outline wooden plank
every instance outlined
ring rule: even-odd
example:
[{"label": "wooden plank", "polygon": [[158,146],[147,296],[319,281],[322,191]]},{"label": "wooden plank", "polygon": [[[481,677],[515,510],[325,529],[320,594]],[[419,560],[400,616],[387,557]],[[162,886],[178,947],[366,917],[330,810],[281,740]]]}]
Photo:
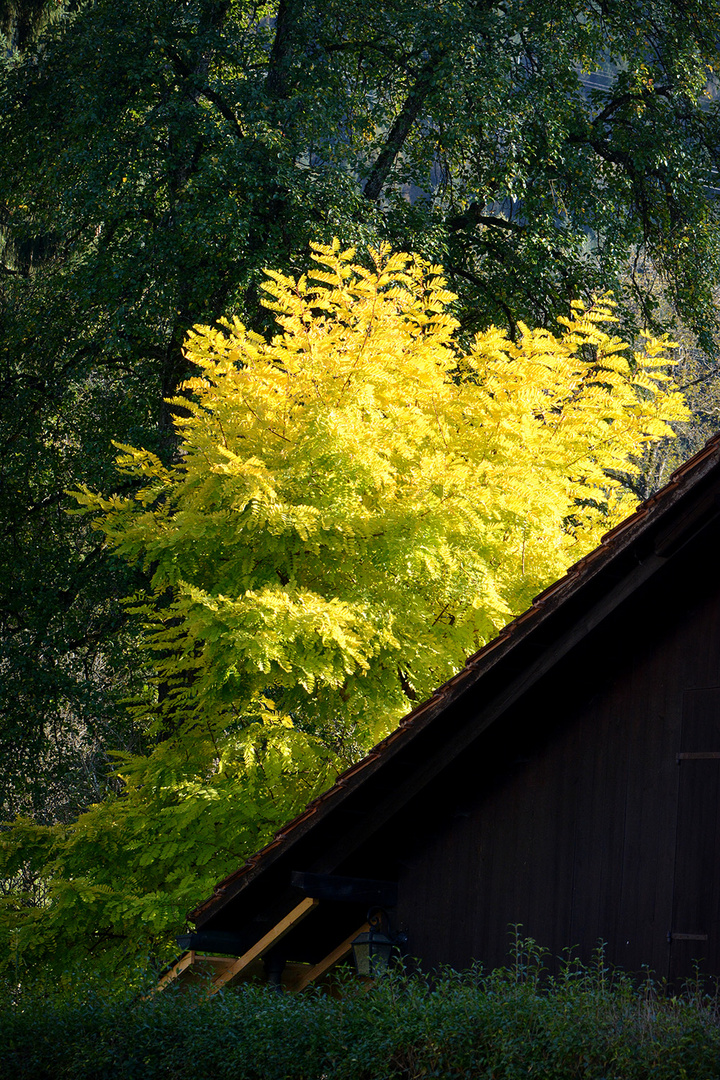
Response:
[{"label": "wooden plank", "polygon": [[297,982],[293,983],[290,987],[294,992],[299,992],[328,971],[337,963],[350,953],[353,940],[360,934],[369,931],[369,925],[367,922],[358,928],[340,944],[318,963],[303,973]]},{"label": "wooden plank", "polygon": [[178,980],[183,984],[194,982],[210,977],[216,978],[219,973],[234,962],[232,957],[203,954],[195,950],[190,950],[179,959],[143,1000],[147,1000],[154,994],[166,988],[169,984]]},{"label": "wooden plank", "polygon": [[195,952],[191,950],[182,956],[160,980],[150,993],[149,996],[165,988],[168,984],[176,979],[189,967],[195,962]]},{"label": "wooden plank", "polygon": [[670,896],[672,885],[675,833],[675,793],[678,773],[670,758],[679,738],[681,662],[686,625],[675,604],[672,582],[666,577],[661,594],[657,591],[640,607],[625,615],[626,623],[615,658],[603,659],[609,670],[617,665],[622,674],[617,694],[606,716],[621,718],[622,741],[617,752],[625,755],[627,779],[624,801],[624,824],[618,845],[621,873],[619,880],[605,880],[606,897],[616,913],[597,929],[596,937],[607,941],[606,961],[627,971],[639,972],[644,964],[661,975],[667,964],[666,928],[671,915]]},{"label": "wooden plank", "polygon": [[307,915],[318,904],[318,900],[307,896],[254,945],[234,962],[214,980],[209,992],[211,996],[241,974],[255,959],[259,957],[273,945],[277,943]]},{"label": "wooden plank", "polygon": [[672,981],[677,983],[691,976],[694,961],[704,960],[709,971],[715,972],[720,958],[719,938],[720,924],[717,908],[720,896],[720,870],[718,866],[718,852],[720,848],[720,778],[715,761],[709,757],[710,748],[720,746],[720,687],[710,686],[684,690],[683,698],[683,717],[680,753],[688,764],[679,769],[679,785],[675,863],[674,903],[671,927],[677,927],[681,934],[671,929],[669,974]]}]

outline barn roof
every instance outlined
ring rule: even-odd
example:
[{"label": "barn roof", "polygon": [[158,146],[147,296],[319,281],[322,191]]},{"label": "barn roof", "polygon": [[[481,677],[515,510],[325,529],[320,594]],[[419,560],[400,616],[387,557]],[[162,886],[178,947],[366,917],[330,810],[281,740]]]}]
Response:
[{"label": "barn roof", "polygon": [[507,709],[599,624],[681,550],[705,526],[720,515],[720,433],[672,476],[669,482],[622,523],[604,536],[600,545],[570,568],[566,575],[537,596],[529,609],[509,624],[491,642],[467,660],[465,667],[402,720],[398,727],[277,834],[271,842],[215,887],[214,894],[189,914],[199,927],[220,925],[229,904],[239,919],[248,918],[281,889],[292,899],[290,871],[302,867],[331,874],[353,848],[365,842],[442,770],[501,718]]}]

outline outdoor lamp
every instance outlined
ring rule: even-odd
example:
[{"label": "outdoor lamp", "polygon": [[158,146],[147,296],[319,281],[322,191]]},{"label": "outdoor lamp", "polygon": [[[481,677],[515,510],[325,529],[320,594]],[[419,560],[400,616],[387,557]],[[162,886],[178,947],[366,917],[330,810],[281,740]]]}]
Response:
[{"label": "outdoor lamp", "polygon": [[[370,929],[359,934],[352,942],[352,946],[355,965],[359,975],[374,978],[380,977],[387,972],[393,950],[406,940],[405,935],[390,933],[387,913],[381,908],[370,909],[367,919]],[[383,917],[389,933],[384,933],[381,928]]]}]

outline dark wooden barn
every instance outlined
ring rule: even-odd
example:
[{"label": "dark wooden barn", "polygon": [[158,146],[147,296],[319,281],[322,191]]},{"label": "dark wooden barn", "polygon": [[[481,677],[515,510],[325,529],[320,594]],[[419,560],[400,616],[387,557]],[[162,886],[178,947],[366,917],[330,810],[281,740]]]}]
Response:
[{"label": "dark wooden barn", "polygon": [[[212,970],[215,988],[258,974],[297,990],[321,976],[348,952],[373,903],[389,908],[394,927],[407,935],[406,951],[427,969],[444,963],[463,969],[476,959],[487,968],[507,962],[509,925],[516,924],[555,955],[572,945],[585,960],[603,939],[608,962],[635,973],[644,967],[675,980],[691,974],[695,960],[708,973],[720,975],[720,435],[584,558],[384,740],[192,913],[198,931],[164,981]],[[237,959],[200,953],[233,952]]]}]

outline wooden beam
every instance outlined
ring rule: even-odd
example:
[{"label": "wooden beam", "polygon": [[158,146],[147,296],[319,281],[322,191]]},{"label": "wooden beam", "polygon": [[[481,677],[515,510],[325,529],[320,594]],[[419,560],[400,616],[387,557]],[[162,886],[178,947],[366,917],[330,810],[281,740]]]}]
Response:
[{"label": "wooden beam", "polygon": [[369,930],[369,923],[364,923],[318,963],[303,973],[300,978],[289,987],[294,992],[300,992],[312,982],[328,971],[351,951],[353,940],[360,934]]},{"label": "wooden beam", "polygon": [[293,871],[291,875],[291,884],[301,891],[320,900],[327,900],[359,903],[365,907],[380,906],[384,908],[397,906],[398,882],[382,880]]},{"label": "wooden beam", "polygon": [[234,958],[221,956],[204,954],[195,950],[190,950],[181,956],[172,966],[143,1000],[148,1000],[154,994],[165,989],[169,984],[177,980],[182,984],[192,983],[210,977],[214,978],[226,968],[234,962]]},{"label": "wooden beam", "polygon": [[272,946],[277,943],[307,915],[318,904],[318,900],[307,896],[254,945],[234,962],[214,980],[209,991],[210,996],[214,995],[220,989],[242,974],[245,969]]},{"label": "wooden beam", "polygon": [[148,996],[158,992],[171,982],[178,978],[183,972],[195,962],[195,952],[191,950],[179,958],[170,969],[158,982]]}]

